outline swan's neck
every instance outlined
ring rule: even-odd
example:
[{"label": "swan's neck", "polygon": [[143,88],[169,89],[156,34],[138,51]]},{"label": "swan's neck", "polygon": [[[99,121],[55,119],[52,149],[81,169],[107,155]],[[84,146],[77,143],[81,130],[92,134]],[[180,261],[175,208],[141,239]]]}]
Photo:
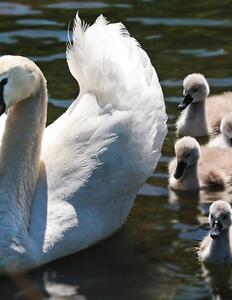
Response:
[{"label": "swan's neck", "polygon": [[198,189],[199,187],[198,173],[198,169],[197,164],[195,164],[188,166],[185,170],[183,175],[179,180],[179,184],[183,186],[183,190],[188,189]]},{"label": "swan's neck", "polygon": [[191,129],[192,131],[196,131],[196,134],[193,133],[194,136],[202,136],[207,135],[209,134],[209,130],[208,125],[206,113],[206,106],[205,101],[198,101],[200,102],[195,102],[191,104],[187,107],[186,120],[188,120],[188,125]]},{"label": "swan's neck", "polygon": [[47,92],[45,80],[41,77],[41,83],[39,89],[29,98],[21,101],[8,111],[0,152],[0,227],[2,232],[4,227],[9,229],[14,228],[15,232],[22,231],[27,232],[30,220],[30,214],[31,204],[38,177],[41,142],[46,120]]}]

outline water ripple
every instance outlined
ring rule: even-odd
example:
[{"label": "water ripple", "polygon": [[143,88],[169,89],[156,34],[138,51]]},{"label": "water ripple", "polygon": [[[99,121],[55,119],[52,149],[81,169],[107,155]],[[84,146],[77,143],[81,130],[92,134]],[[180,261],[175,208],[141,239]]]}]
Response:
[{"label": "water ripple", "polygon": [[63,108],[68,108],[73,102],[73,100],[59,100],[50,98],[50,99],[48,100],[49,104],[55,105],[53,106]]},{"label": "water ripple", "polygon": [[221,48],[219,49],[210,51],[206,49],[183,49],[179,50],[179,53],[189,55],[196,57],[203,57],[201,58],[208,57],[213,57],[222,56],[228,54],[223,48]]},{"label": "water ripple", "polygon": [[0,39],[2,43],[11,44],[17,43],[18,41],[17,37],[22,38],[41,39],[51,38],[51,40],[57,39],[58,41],[62,42],[66,42],[67,40],[67,31],[47,30],[19,30],[15,31],[7,32],[0,33]]},{"label": "water ripple", "polygon": [[143,24],[144,25],[156,25],[177,26],[202,26],[206,27],[221,26],[232,26],[232,24],[231,20],[227,19],[227,20],[204,19],[195,18],[159,18],[139,17],[130,17],[126,19],[128,20],[126,21],[133,22],[139,22]]},{"label": "water ripple", "polygon": [[17,24],[23,25],[40,26],[62,26],[66,24],[62,23],[59,23],[55,21],[48,20],[42,19],[19,19],[18,21],[17,19]]},{"label": "water ripple", "polygon": [[86,2],[82,1],[84,2],[69,2],[59,3],[49,4],[46,6],[47,8],[64,9],[88,9],[105,8],[109,6],[109,5],[103,2]]},{"label": "water ripple", "polygon": [[159,34],[154,34],[156,35],[150,35],[145,37],[145,39],[150,40],[156,40],[161,38],[163,36]]},{"label": "water ripple", "polygon": [[17,16],[24,15],[32,15],[41,14],[41,11],[37,10],[34,10],[29,7],[31,6],[20,4],[6,2],[2,2],[1,4],[0,2],[0,15],[8,15],[6,16],[13,15]]},{"label": "water ripple", "polygon": [[[231,87],[232,85],[232,77],[227,77],[223,78],[207,78],[208,81],[210,86],[219,87]],[[178,80],[169,79],[161,81],[161,85],[165,87],[178,87],[182,86],[183,82],[183,80]]]},{"label": "water ripple", "polygon": [[138,195],[149,196],[167,196],[169,193],[167,189],[165,188],[160,187],[151,185],[146,183],[140,188],[139,192],[138,190]]},{"label": "water ripple", "polygon": [[125,9],[133,7],[131,6],[133,5],[126,3],[118,3],[110,4],[102,2],[87,2],[81,1],[83,2],[71,2],[59,3],[49,4],[46,6],[47,8],[64,9],[93,9],[102,8],[113,7]]}]

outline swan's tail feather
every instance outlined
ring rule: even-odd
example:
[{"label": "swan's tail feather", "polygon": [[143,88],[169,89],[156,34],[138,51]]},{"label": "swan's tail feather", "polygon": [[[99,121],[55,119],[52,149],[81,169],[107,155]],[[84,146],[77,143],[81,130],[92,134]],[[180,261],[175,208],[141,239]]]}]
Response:
[{"label": "swan's tail feather", "polygon": [[139,153],[144,155],[144,161],[147,165],[147,168],[143,166],[145,172],[152,171],[158,161],[164,138],[167,132],[166,123],[166,116],[163,95],[155,69],[154,69],[148,56],[135,39],[131,37],[128,31],[122,23],[110,24],[102,15],[98,17],[93,25],[89,26],[82,22],[77,14],[75,21],[73,32],[73,43],[68,45],[67,50],[67,61],[71,73],[78,82],[80,87],[80,92],[79,97],[86,93],[90,93],[94,94],[100,107],[111,107],[116,110],[133,112],[137,124],[135,127],[138,133],[137,149]]}]

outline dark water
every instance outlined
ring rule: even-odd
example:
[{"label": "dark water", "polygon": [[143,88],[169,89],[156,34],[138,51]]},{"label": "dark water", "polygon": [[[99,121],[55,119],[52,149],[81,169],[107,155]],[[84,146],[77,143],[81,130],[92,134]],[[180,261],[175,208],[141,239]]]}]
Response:
[{"label": "dark water", "polygon": [[137,38],[151,58],[160,78],[165,96],[169,118],[169,132],[165,142],[162,158],[155,173],[141,190],[126,224],[116,235],[97,246],[72,256],[59,260],[25,276],[14,278],[0,278],[1,299],[35,299],[39,298],[92,300],[131,299],[232,299],[232,276],[230,268],[204,269],[197,260],[195,249],[199,241],[207,231],[207,213],[209,205],[213,200],[223,199],[231,202],[231,191],[213,193],[175,194],[170,192],[167,187],[167,164],[173,154],[173,143],[175,139],[174,125],[177,115],[176,107],[182,93],[182,78],[190,72],[203,72],[209,80],[212,92],[219,92],[231,88],[232,82],[232,2],[228,0],[203,0],[188,1],[180,0],[128,1],[122,0],[92,1],[36,1],[24,0],[12,2],[0,2],[0,54],[16,54],[30,57],[38,63],[47,78],[50,98],[48,117],[50,123],[59,116],[76,96],[78,92],[78,86],[69,73],[65,60],[65,44],[67,40],[67,25],[79,8],[82,18],[91,23],[101,12],[111,21],[122,21],[127,27],[132,35]]}]

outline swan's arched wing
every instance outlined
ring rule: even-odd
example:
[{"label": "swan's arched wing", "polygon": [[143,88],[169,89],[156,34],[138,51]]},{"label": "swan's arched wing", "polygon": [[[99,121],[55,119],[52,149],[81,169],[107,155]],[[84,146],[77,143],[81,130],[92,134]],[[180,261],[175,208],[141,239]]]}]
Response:
[{"label": "swan's arched wing", "polygon": [[[47,260],[77,251],[86,247],[109,235],[120,227],[127,217],[137,192],[141,185],[156,167],[166,132],[166,115],[164,105],[163,96],[156,73],[147,55],[129,35],[122,24],[108,24],[103,17],[99,17],[93,26],[86,29],[77,16],[74,34],[74,42],[67,52],[68,63],[71,72],[80,84],[80,95],[63,116],[48,128],[45,133],[42,156],[46,171],[42,171],[32,209],[31,235],[43,252],[49,252]],[[38,212],[46,209],[46,221],[41,221]],[[40,200],[46,190],[46,200]]]}]

